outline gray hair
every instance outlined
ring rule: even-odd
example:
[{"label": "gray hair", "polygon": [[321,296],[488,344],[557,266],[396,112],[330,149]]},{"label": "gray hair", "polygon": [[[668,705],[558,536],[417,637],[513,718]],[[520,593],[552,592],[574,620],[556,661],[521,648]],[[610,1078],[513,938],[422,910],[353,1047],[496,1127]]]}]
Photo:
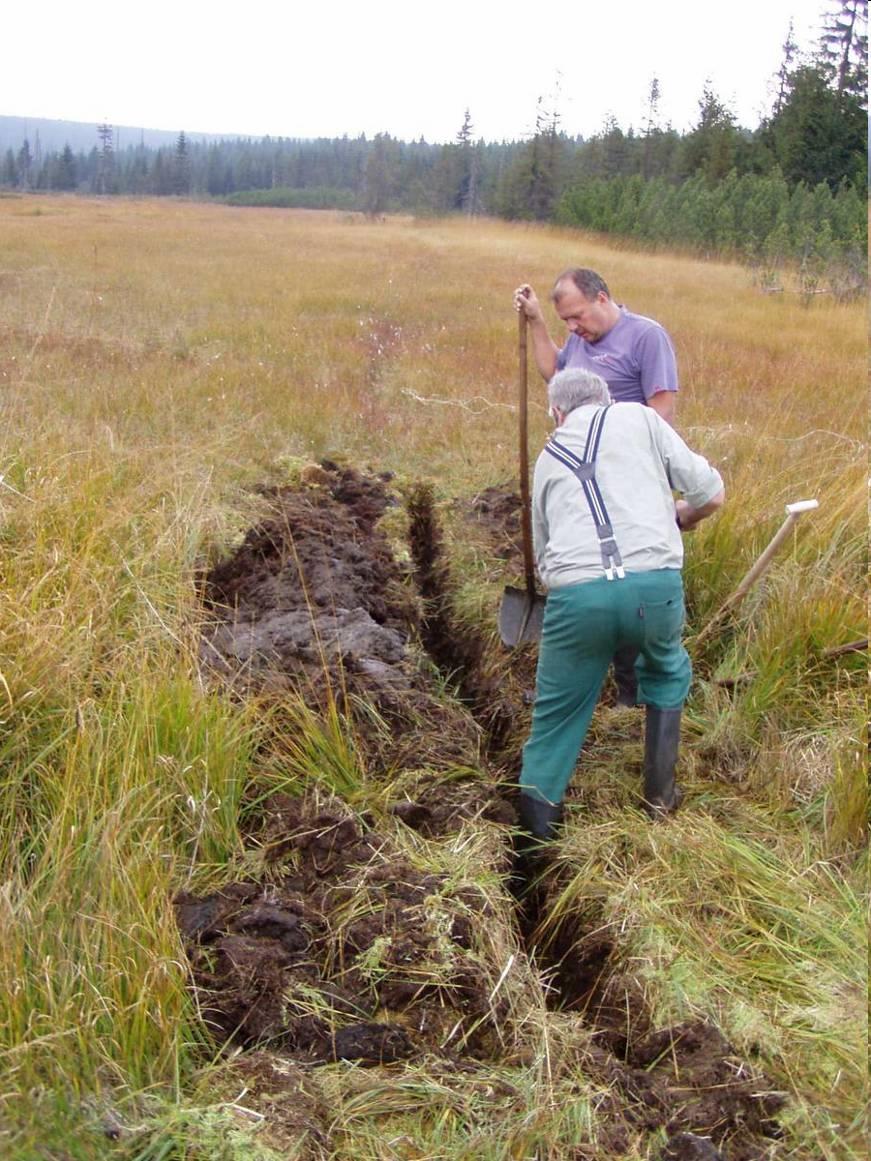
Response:
[{"label": "gray hair", "polygon": [[557,409],[566,415],[575,409],[586,404],[607,405],[611,402],[608,386],[603,378],[593,372],[579,368],[568,368],[556,373],[548,383],[548,403],[551,411]]},{"label": "gray hair", "polygon": [[609,289],[603,278],[595,271],[589,268],[576,268],[565,269],[556,279],[551,294],[551,298],[556,304],[563,297],[568,284],[573,284],[589,302],[595,300],[600,292],[608,298],[612,298]]}]

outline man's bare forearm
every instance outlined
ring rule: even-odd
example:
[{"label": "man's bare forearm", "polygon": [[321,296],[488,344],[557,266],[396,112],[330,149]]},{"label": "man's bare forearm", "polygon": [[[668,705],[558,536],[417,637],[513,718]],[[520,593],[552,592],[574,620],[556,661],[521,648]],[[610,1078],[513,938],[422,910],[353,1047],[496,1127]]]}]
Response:
[{"label": "man's bare forearm", "polygon": [[556,372],[558,348],[550,337],[546,324],[542,318],[529,321],[529,329],[532,341],[533,353],[538,370],[545,380],[549,381]]},{"label": "man's bare forearm", "polygon": [[676,411],[676,392],[672,391],[662,391],[655,394],[647,400],[647,404],[659,414],[673,428]]},{"label": "man's bare forearm", "polygon": [[694,508],[681,498],[676,501],[676,513],[678,525],[682,531],[689,531],[703,520],[717,511],[723,506],[726,491],[722,490],[704,505]]}]

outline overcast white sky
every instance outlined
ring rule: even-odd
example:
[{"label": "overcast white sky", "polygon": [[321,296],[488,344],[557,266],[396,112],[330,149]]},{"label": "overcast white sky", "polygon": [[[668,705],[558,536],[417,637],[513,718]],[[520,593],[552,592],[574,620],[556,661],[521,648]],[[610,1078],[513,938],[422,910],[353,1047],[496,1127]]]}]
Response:
[{"label": "overcast white sky", "polygon": [[780,64],[790,18],[800,49],[815,49],[822,20],[833,0],[587,0],[563,5],[518,0],[355,0],[181,0],[138,3],[121,0],[43,0],[39,3],[9,3],[3,14],[4,49],[0,81],[0,114],[98,122],[175,131],[299,137],[385,132],[402,139],[453,140],[469,107],[476,136],[489,141],[522,137],[533,129],[537,98],[549,100],[558,87],[562,128],[569,134],[593,135],[612,114],[623,128],[642,126],[652,77],[660,79],[660,120],[683,132],[695,122],[705,80],[744,125],[754,128],[770,105],[772,78]]}]

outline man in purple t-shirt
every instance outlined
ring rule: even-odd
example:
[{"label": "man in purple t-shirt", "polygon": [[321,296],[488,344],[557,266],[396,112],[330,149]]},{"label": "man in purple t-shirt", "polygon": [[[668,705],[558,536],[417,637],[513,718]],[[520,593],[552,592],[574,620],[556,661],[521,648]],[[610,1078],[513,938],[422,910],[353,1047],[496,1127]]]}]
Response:
[{"label": "man in purple t-shirt", "polygon": [[539,371],[548,382],[558,370],[568,367],[580,367],[598,374],[605,379],[614,402],[638,402],[653,407],[664,419],[673,424],[678,380],[674,351],[668,335],[662,326],[653,320],[633,313],[614,301],[604,280],[593,270],[575,267],[557,277],[551,296],[558,315],[566,325],[570,333],[563,347],[559,349],[550,336],[539,301],[529,283],[521,286],[514,293],[515,309],[524,312],[529,322],[534,354]]},{"label": "man in purple t-shirt", "polygon": [[[662,326],[653,320],[633,313],[614,301],[606,284],[599,274],[589,268],[571,268],[556,279],[551,295],[557,314],[567,327],[570,335],[561,349],[551,339],[540,303],[530,285],[524,283],[514,292],[514,304],[518,312],[523,311],[529,323],[535,360],[542,376],[548,383],[557,371],[576,366],[594,372],[604,379],[614,402],[637,402],[651,407],[672,426],[674,421],[678,377],[674,352],[670,338]],[[638,650],[622,647],[613,659],[618,705],[636,705],[637,685],[634,664]]]}]

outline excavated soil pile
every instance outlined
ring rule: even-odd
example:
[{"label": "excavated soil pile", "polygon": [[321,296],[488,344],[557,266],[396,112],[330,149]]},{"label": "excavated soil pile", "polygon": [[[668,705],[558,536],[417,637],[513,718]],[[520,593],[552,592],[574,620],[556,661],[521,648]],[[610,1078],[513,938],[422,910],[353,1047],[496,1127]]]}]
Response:
[{"label": "excavated soil pile", "polygon": [[318,690],[343,677],[352,691],[359,686],[389,702],[397,686],[410,683],[401,676],[407,638],[415,620],[413,603],[385,536],[375,527],[390,502],[383,478],[369,479],[351,471],[323,471],[316,486],[272,489],[265,495],[272,513],[248,533],[238,551],[207,573],[204,598],[215,616],[203,645],[203,660],[229,676],[275,685],[308,685]]},{"label": "excavated soil pile", "polygon": [[448,885],[443,875],[423,874],[410,865],[388,836],[368,827],[339,800],[315,794],[299,800],[278,794],[267,806],[258,840],[276,869],[269,882],[238,882],[202,898],[184,892],[175,899],[177,921],[187,941],[202,1018],[217,1040],[250,1047],[265,1044],[300,1061],[317,1064],[340,1059],[385,1063],[422,1054],[492,1054],[505,1012],[487,999],[493,982],[474,945],[473,932],[492,919],[485,897],[473,884]]},{"label": "excavated soil pile", "polygon": [[[376,523],[396,500],[387,492],[385,476],[373,477],[328,465],[318,468],[314,485],[273,489],[265,494],[271,513],[249,533],[233,556],[213,567],[204,580],[204,600],[212,617],[201,642],[201,662],[237,687],[269,691],[296,690],[311,704],[324,708],[332,700],[355,722],[355,739],[375,767],[480,765],[481,731],[469,712],[441,696],[433,667],[419,643],[421,622],[420,605],[409,569],[397,563],[388,540]],[[379,728],[362,704],[376,709],[387,728]]]},{"label": "excavated soil pile", "polygon": [[741,1059],[716,1027],[701,1021],[692,1021],[646,1034],[627,1046],[625,1060],[602,1048],[591,1047],[585,1066],[589,1077],[609,1086],[608,1120],[623,1122],[628,1135],[665,1129],[669,1137],[664,1157],[672,1161],[727,1161],[763,1161],[771,1155],[772,1142],[783,1135],[775,1116],[784,1104],[784,1095],[771,1091],[764,1079]]},{"label": "excavated soil pile", "polygon": [[478,493],[469,500],[458,503],[461,513],[478,532],[495,558],[515,565],[522,571],[521,499],[518,493],[501,486],[491,486]]}]

